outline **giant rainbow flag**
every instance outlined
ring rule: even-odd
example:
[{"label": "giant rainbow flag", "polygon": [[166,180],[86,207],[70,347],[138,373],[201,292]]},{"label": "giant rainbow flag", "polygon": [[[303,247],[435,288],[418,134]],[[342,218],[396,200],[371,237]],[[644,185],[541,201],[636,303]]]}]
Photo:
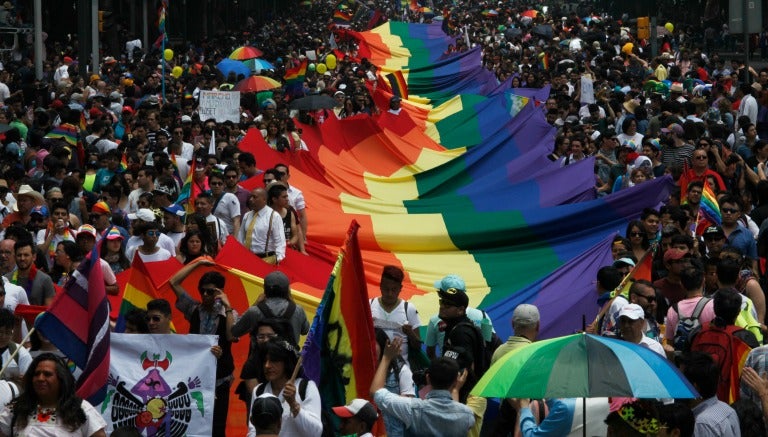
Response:
[{"label": "giant rainbow flag", "polygon": [[[438,311],[434,282],[447,274],[460,274],[466,281],[471,305],[488,310],[502,339],[511,333],[509,320],[516,305],[526,302],[538,305],[542,313],[541,329],[546,336],[564,335],[582,327],[582,319],[592,320],[599,310],[592,286],[598,268],[611,263],[610,238],[648,207],[657,207],[667,199],[672,180],[668,177],[649,181],[604,197],[596,197],[592,159],[562,168],[546,158],[553,148],[555,134],[537,103],[546,99],[550,90],[512,90],[481,66],[480,51],[446,54],[451,41],[437,24],[413,24],[389,22],[367,32],[335,29],[358,40],[359,54],[378,66],[382,75],[401,70],[410,94],[397,115],[386,112],[392,92],[382,79],[372,94],[382,113],[375,116],[360,115],[341,120],[331,117],[320,125],[299,125],[310,151],[283,153],[270,149],[257,129],[250,130],[239,144],[241,150],[253,153],[262,170],[283,162],[290,166],[290,184],[302,190],[307,204],[309,256],[290,250],[281,266],[270,266],[249,255],[237,242],[229,241],[216,259],[234,286],[229,297],[235,309],[241,312],[260,294],[264,275],[276,268],[288,273],[294,294],[312,317],[322,297],[340,247],[345,243],[351,221],[359,223],[357,237],[368,297],[379,296],[378,282],[384,265],[399,265],[406,273],[402,296],[418,308],[424,322]],[[147,299],[154,295],[173,297],[166,280],[179,264],[170,261],[144,265],[146,283],[136,275],[137,287],[126,286],[125,299]],[[262,184],[258,176],[241,184],[249,190]],[[181,332],[185,329],[183,318],[174,314],[174,323]],[[194,291],[198,275],[192,275],[184,285]]]}]

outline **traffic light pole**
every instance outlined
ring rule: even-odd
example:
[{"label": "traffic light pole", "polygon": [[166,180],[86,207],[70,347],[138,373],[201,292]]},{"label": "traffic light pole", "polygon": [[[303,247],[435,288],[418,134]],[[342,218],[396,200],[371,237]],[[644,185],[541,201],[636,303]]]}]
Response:
[{"label": "traffic light pole", "polygon": [[99,74],[99,35],[98,18],[99,0],[91,0],[91,33],[92,42],[91,51],[91,58],[92,74]]}]

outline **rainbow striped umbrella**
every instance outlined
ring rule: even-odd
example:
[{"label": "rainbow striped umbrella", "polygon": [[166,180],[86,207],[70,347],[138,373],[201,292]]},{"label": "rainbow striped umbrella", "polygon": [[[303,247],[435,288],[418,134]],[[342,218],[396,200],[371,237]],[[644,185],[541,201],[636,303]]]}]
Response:
[{"label": "rainbow striped umbrella", "polygon": [[234,88],[235,91],[248,92],[256,92],[269,90],[282,87],[282,84],[276,80],[266,76],[251,76],[237,83]]},{"label": "rainbow striped umbrella", "polygon": [[508,353],[492,365],[472,390],[473,395],[485,397],[514,398],[634,397],[641,398],[699,398],[697,391],[674,365],[664,357],[642,346],[621,340],[586,334],[575,334],[537,342]]},{"label": "rainbow striped umbrella", "polygon": [[243,61],[244,60],[256,58],[263,56],[263,52],[255,47],[247,46],[243,46],[234,50],[229,56],[230,59]]}]

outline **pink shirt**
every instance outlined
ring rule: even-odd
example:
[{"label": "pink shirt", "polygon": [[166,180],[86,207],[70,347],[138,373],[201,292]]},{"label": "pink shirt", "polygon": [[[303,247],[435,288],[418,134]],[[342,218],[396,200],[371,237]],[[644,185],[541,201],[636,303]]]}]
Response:
[{"label": "pink shirt", "polygon": [[[667,313],[665,329],[665,339],[673,340],[679,319],[678,314],[673,307],[670,307]],[[702,297],[698,296],[696,297],[684,299],[678,302],[678,307],[681,317],[688,317],[692,314],[696,304]],[[699,319],[702,327],[706,327],[715,317],[713,306],[713,300],[706,303]]]}]

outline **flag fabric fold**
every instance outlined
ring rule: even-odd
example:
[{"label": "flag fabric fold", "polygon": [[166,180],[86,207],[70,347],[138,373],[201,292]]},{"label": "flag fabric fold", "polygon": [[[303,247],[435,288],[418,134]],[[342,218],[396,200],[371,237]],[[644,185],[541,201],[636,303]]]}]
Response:
[{"label": "flag fabric fold", "polygon": [[709,183],[705,183],[702,192],[699,209],[697,217],[695,233],[699,236],[702,236],[707,227],[715,225],[720,226],[722,225],[722,217],[718,202],[713,190]]},{"label": "flag fabric fold", "polygon": [[94,249],[86,260],[81,263],[77,270],[64,286],[63,292],[57,295],[47,312],[38,318],[35,327],[71,360],[81,373],[76,382],[77,395],[96,405],[104,399],[109,367],[110,347],[109,308],[98,251]]},{"label": "flag fabric fold", "polygon": [[391,87],[393,95],[397,96],[405,100],[409,99],[408,98],[408,88],[407,83],[401,70],[398,70],[394,72],[386,75]]}]

